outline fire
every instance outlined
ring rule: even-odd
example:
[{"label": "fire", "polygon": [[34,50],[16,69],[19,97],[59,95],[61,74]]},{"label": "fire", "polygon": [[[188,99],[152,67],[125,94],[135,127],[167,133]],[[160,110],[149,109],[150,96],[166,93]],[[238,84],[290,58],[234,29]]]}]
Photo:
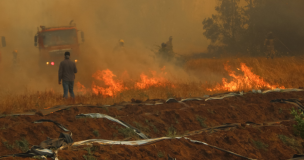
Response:
[{"label": "fire", "polygon": [[[140,80],[141,78],[140,82],[138,82],[135,84],[135,88],[144,89],[146,89],[152,86],[157,86],[155,87],[162,86],[166,86],[168,84],[168,80],[165,78],[163,77],[168,73],[164,72],[163,72],[159,74],[158,75],[156,71],[151,71],[152,77],[150,78],[146,75],[143,73],[140,75]],[[163,70],[166,68],[161,69]]]},{"label": "fire", "polygon": [[[98,70],[91,76],[96,80],[92,82],[92,88],[91,90],[94,95],[95,94],[99,94],[112,97],[123,91],[131,89],[146,89],[152,86],[160,87],[158,86],[164,87],[170,85],[168,80],[164,77],[168,73],[164,72],[165,68],[164,66],[161,73],[157,73],[156,71],[150,71],[152,76],[150,77],[147,75],[143,73],[140,76],[140,81],[135,82],[132,80],[135,84],[136,85],[132,84],[129,88],[124,86],[123,79],[126,80],[130,80],[130,77],[126,70],[119,78],[119,80],[116,75],[114,75],[112,71],[108,69],[104,70]],[[76,82],[76,91],[84,93],[84,94],[90,91],[90,90],[86,89],[84,85],[83,86],[80,82]],[[174,85],[171,84],[171,87],[175,88]]]},{"label": "fire", "polygon": [[105,87],[97,86],[95,82],[93,82],[92,86],[92,90],[94,94],[100,94],[109,96],[113,96],[127,88],[124,87],[121,81],[115,80],[114,81],[113,77],[117,77],[108,69],[101,71],[99,70],[91,76],[97,80],[102,81],[105,83],[103,84],[109,87]]},{"label": "fire", "polygon": [[78,92],[82,92],[80,93],[86,94],[87,91],[84,85],[83,85],[79,82],[77,82],[76,85],[76,91]]},{"label": "fire", "polygon": [[283,86],[279,87],[278,85],[272,85],[266,82],[259,76],[251,72],[251,70],[247,67],[245,63],[241,63],[241,69],[237,69],[240,70],[245,74],[243,75],[236,75],[234,71],[231,70],[229,65],[227,64],[225,65],[225,69],[229,74],[230,77],[233,77],[233,80],[230,82],[228,82],[226,78],[222,78],[222,86],[221,84],[217,84],[215,88],[211,89],[208,89],[208,91],[224,90],[229,91],[236,91],[242,88],[253,89],[253,88],[258,89],[263,88],[263,87],[271,89],[280,88],[286,88]]}]

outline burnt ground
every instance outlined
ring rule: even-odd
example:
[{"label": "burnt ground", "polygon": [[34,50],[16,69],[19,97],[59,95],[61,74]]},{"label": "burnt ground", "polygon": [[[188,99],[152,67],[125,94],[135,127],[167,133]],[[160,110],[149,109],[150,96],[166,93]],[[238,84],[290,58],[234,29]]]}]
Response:
[{"label": "burnt ground", "polygon": [[[40,119],[49,119],[54,120],[60,123],[70,130],[73,134],[73,140],[78,141],[90,139],[125,140],[138,140],[140,139],[136,134],[128,132],[124,127],[117,123],[106,119],[76,118],[75,116],[82,113],[100,113],[108,115],[123,121],[137,128],[150,137],[154,138],[168,136],[173,137],[187,134],[193,131],[205,128],[219,126],[228,123],[240,123],[237,127],[229,128],[221,130],[210,130],[186,137],[194,140],[198,140],[223,149],[228,150],[249,158],[260,159],[272,159],[283,160],[291,158],[295,154],[302,154],[304,150],[302,144],[303,140],[298,135],[293,127],[296,123],[290,113],[290,109],[294,107],[292,104],[274,103],[269,102],[275,99],[299,99],[303,105],[302,99],[304,92],[293,92],[285,93],[277,92],[275,93],[260,94],[248,93],[242,96],[238,96],[227,98],[221,100],[199,101],[190,101],[182,103],[171,103],[159,105],[128,105],[121,107],[108,107],[104,108],[92,107],[75,107],[55,112],[45,116],[40,115],[26,116],[7,116],[0,119],[0,141],[0,156],[22,152],[21,148],[16,144],[16,141],[24,141],[28,142],[28,147],[34,145],[38,145],[48,137],[53,138],[57,138],[62,131],[59,127],[50,122],[35,124],[33,122]],[[92,155],[97,159],[167,159],[168,154],[172,157],[180,159],[244,159],[223,151],[218,150],[202,144],[193,143],[186,139],[173,139],[160,141],[152,144],[141,146],[131,146],[115,145],[105,146],[95,145],[88,152],[88,146],[74,147],[59,151],[58,155],[59,159],[67,160],[84,159],[84,156]],[[249,124],[245,122],[253,122],[261,125]],[[266,125],[266,122],[279,122]],[[24,158],[10,158],[5,159],[22,159]]]}]

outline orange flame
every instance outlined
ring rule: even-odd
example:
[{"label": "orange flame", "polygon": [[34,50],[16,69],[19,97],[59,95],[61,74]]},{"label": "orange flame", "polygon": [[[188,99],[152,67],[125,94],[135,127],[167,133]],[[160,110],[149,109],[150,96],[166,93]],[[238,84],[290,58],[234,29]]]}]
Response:
[{"label": "orange flame", "polygon": [[91,76],[97,80],[103,81],[106,86],[109,86],[106,88],[99,86],[96,85],[93,81],[92,88],[93,93],[98,94],[106,95],[109,96],[113,96],[125,89],[126,89],[120,81],[116,81],[112,78],[115,77],[117,77],[108,69],[101,71],[99,70]]},{"label": "orange flame", "polygon": [[226,78],[222,78],[222,85],[218,84],[217,84],[215,88],[211,89],[206,89],[209,91],[223,90],[228,91],[236,91],[242,88],[253,89],[259,89],[263,87],[271,89],[280,88],[284,89],[286,87],[282,86],[280,87],[277,85],[272,85],[266,82],[259,76],[251,72],[251,70],[247,67],[245,63],[241,63],[241,71],[245,74],[243,75],[235,75],[235,72],[231,70],[229,65],[227,64],[224,66],[226,71],[228,72],[230,77],[233,77],[233,80],[231,82],[227,82],[227,80]]},{"label": "orange flame", "polygon": [[[143,72],[140,76],[141,81],[136,83],[135,86],[135,88],[144,89],[146,89],[152,86],[158,87],[161,86],[166,86],[168,84],[168,80],[165,78],[163,77],[168,73],[164,72],[160,73],[162,74],[157,75],[156,71],[151,71],[152,75],[152,76],[150,79],[147,75],[146,76]],[[166,68],[161,69],[163,70]]]},{"label": "orange flame", "polygon": [[[122,78],[123,79],[130,79],[130,78],[127,72],[123,72],[122,76],[121,76],[120,80],[115,80],[116,75],[113,74],[111,70],[108,69],[100,71],[100,69],[91,76],[97,81],[92,81],[92,89],[91,91],[95,94],[100,94],[106,96],[110,96],[112,97],[116,95],[120,92],[130,89],[131,88],[124,87]],[[135,82],[134,88],[141,89],[146,89],[152,86],[159,87],[159,86],[163,87],[168,86],[170,85],[169,81],[165,78],[163,77],[168,73],[164,72],[165,68],[166,67],[162,68],[162,72],[158,74],[156,71],[151,71],[152,77],[148,77],[146,74],[142,73],[140,76],[140,80],[139,82]],[[79,82],[76,83],[77,91],[84,93],[86,93],[90,90],[88,90]],[[171,83],[171,87],[175,88],[176,87],[172,84]]]},{"label": "orange flame", "polygon": [[76,85],[76,91],[78,92],[82,92],[80,93],[86,94],[87,91],[84,85],[83,85],[79,82],[77,82]]}]

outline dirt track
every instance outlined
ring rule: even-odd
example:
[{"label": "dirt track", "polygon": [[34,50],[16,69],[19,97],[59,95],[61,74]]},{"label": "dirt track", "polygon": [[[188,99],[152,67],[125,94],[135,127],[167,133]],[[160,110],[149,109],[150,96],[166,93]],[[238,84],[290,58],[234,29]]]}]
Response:
[{"label": "dirt track", "polygon": [[[9,145],[14,146],[16,140],[20,140],[23,138],[29,142],[29,148],[33,145],[38,145],[48,137],[57,138],[62,130],[52,123],[46,123],[34,124],[33,122],[40,119],[49,119],[54,120],[62,124],[70,130],[73,134],[73,140],[78,141],[90,139],[125,140],[135,140],[140,138],[136,135],[125,131],[123,126],[106,119],[94,119],[86,118],[76,119],[75,116],[81,113],[103,113],[123,121],[137,128],[152,138],[168,136],[173,136],[183,135],[196,130],[201,130],[201,128],[219,126],[228,123],[241,123],[236,127],[224,130],[210,131],[187,137],[196,140],[202,141],[214,146],[239,154],[246,157],[257,159],[287,159],[291,158],[293,154],[299,154],[303,152],[302,139],[294,134],[293,125],[295,121],[286,121],[267,126],[259,125],[247,125],[246,122],[262,123],[265,122],[275,122],[285,120],[291,120],[290,109],[295,106],[291,104],[273,103],[269,101],[276,99],[284,99],[295,98],[300,99],[304,96],[304,92],[291,92],[287,93],[274,93],[260,94],[248,93],[242,96],[231,97],[221,100],[199,101],[189,101],[184,104],[178,103],[172,103],[152,106],[138,105],[127,105],[120,108],[110,107],[106,108],[90,107],[75,107],[60,111],[44,116],[37,115],[33,116],[21,116],[0,118],[0,135],[2,143],[0,145],[0,155],[19,153],[23,152],[16,146],[10,149]],[[103,146],[93,147],[93,155],[98,159],[167,159],[167,154],[178,159],[243,159],[227,153],[201,144],[195,144],[185,139],[170,139],[143,146]],[[88,155],[88,151],[81,147],[59,151],[59,159],[84,159],[82,155]],[[281,138],[285,136],[289,138],[283,142]],[[95,136],[97,132],[100,136]]]}]

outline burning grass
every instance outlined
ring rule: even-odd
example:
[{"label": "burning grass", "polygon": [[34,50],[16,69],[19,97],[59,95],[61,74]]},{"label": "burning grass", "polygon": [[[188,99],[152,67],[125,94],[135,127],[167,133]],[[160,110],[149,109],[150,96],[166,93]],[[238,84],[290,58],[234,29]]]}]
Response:
[{"label": "burning grass", "polygon": [[[204,59],[192,60],[187,62],[186,67],[188,70],[195,71],[198,73],[203,70],[209,72],[211,77],[207,81],[211,83],[212,86],[216,85],[220,81],[222,81],[222,78],[226,78],[229,82],[233,79],[229,75],[229,73],[225,69],[225,63],[226,65],[228,60],[229,62],[228,64],[232,70],[237,74],[241,72],[241,64],[245,64],[249,68],[251,72],[263,79],[266,82],[272,85],[276,85],[283,86],[287,88],[298,87],[302,87],[304,84],[304,76],[303,78],[304,70],[304,56],[299,57],[284,57],[272,59],[260,58],[238,58],[232,59],[234,58],[228,59],[224,58],[220,59]],[[211,76],[215,73],[219,76]]]},{"label": "burning grass", "polygon": [[34,111],[40,109],[49,108],[58,105],[84,104],[99,105],[112,105],[124,101],[131,101],[131,99],[135,99],[139,100],[144,101],[148,99],[165,99],[174,95],[174,97],[187,97],[191,95],[196,96],[203,96],[204,94],[202,89],[196,90],[196,86],[192,85],[185,85],[183,90],[179,90],[170,88],[162,87],[153,87],[143,90],[139,89],[125,90],[114,96],[106,96],[108,95],[89,93],[83,94],[79,92],[76,94],[75,99],[64,99],[61,93],[56,92],[52,91],[36,92],[31,92],[29,91],[23,94],[17,95],[7,95],[2,97],[0,101],[1,108],[0,109],[0,113],[4,114],[21,112],[30,111]]},{"label": "burning grass", "polygon": [[48,108],[56,105],[71,104],[89,104],[96,105],[113,104],[134,99],[143,101],[149,99],[160,99],[184,97],[202,97],[207,94],[210,94],[229,91],[248,91],[252,89],[272,89],[277,87],[284,88],[296,88],[304,86],[304,80],[302,75],[304,75],[304,65],[302,57],[286,57],[282,58],[271,59],[261,58],[249,58],[227,59],[204,59],[192,60],[187,63],[185,67],[188,73],[196,74],[201,80],[201,82],[186,82],[170,81],[167,75],[167,71],[163,68],[160,73],[153,71],[149,74],[142,73],[137,81],[135,80],[124,81],[120,79],[109,69],[98,71],[93,75],[94,81],[91,88],[85,88],[81,83],[76,82],[75,86],[77,95],[74,100],[66,100],[62,98],[62,94],[54,91],[34,92],[27,91],[23,94],[0,95],[0,106],[1,104],[0,113],[13,113]]}]

